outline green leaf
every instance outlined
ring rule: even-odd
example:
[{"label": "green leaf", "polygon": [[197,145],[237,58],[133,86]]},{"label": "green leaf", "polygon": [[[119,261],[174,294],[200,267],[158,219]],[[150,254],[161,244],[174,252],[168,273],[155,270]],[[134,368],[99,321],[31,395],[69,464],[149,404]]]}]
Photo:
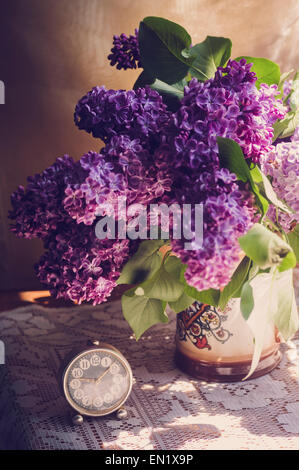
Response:
[{"label": "green leaf", "polygon": [[288,78],[289,80],[291,76],[294,72],[294,69],[291,69],[290,71],[282,73],[280,77],[280,80],[278,86],[278,90],[280,91],[280,95],[277,95],[276,98],[278,99],[282,99],[283,97],[283,87],[284,83]]},{"label": "green leaf", "polygon": [[293,231],[287,234],[288,242],[295,254],[297,262],[299,262],[299,224],[298,224]]},{"label": "green leaf", "polygon": [[251,71],[256,73],[257,77],[256,86],[258,89],[262,83],[268,84],[269,85],[276,84],[278,85],[280,81],[280,69],[278,65],[270,60],[269,59],[252,57],[248,56],[242,56],[235,59],[236,61],[240,61],[243,57],[248,63],[252,63]]},{"label": "green leaf", "polygon": [[137,251],[132,257],[125,265],[120,276],[117,281],[117,284],[135,284],[143,282],[153,276],[157,272],[160,267],[162,262],[162,258],[158,252],[158,250],[166,243],[162,240],[146,240],[141,243]]},{"label": "green leaf", "polygon": [[[257,367],[264,345],[265,334],[268,328],[273,328],[273,315],[277,308],[277,290],[275,287],[273,274],[265,273],[256,275],[249,283],[251,288],[244,284],[242,291],[245,290],[244,294],[247,298],[245,304],[247,306],[247,310],[242,311],[242,315],[248,315],[247,323],[254,337],[254,351],[250,370],[246,377],[242,380],[248,379]],[[243,301],[243,307],[241,304],[241,309],[245,306]]]},{"label": "green leaf", "polygon": [[276,194],[267,176],[262,172],[258,166],[256,166],[252,169],[249,169],[254,182],[257,184],[260,189],[261,194],[262,194],[266,197],[268,201],[283,211],[289,214],[291,213],[291,211],[284,202],[279,199]]},{"label": "green leaf", "polygon": [[278,269],[279,272],[281,272],[289,270],[295,267],[297,262],[295,254],[292,249],[292,251],[289,252],[282,261]]},{"label": "green leaf", "polygon": [[224,288],[220,293],[219,306],[221,310],[224,310],[228,302],[240,288],[244,282],[246,280],[251,263],[251,261],[248,257],[244,257],[234,272],[230,281]]},{"label": "green leaf", "polygon": [[299,326],[298,312],[295,300],[292,277],[292,269],[281,273],[277,272],[273,273],[265,273],[259,274],[245,283],[242,290],[241,303],[241,312],[254,336],[254,345],[255,343],[253,358],[249,373],[244,380],[250,376],[258,365],[259,360],[264,344],[264,339],[265,333],[268,328],[273,328],[274,323],[283,336],[286,341],[296,332]]},{"label": "green leaf", "polygon": [[246,182],[252,180],[249,168],[246,162],[241,148],[238,143],[231,139],[219,137],[217,137],[217,141],[219,150],[220,163],[221,167],[228,168],[231,172],[235,173],[239,180]]},{"label": "green leaf", "polygon": [[[199,291],[194,287],[190,286],[187,282],[184,276],[185,271],[187,266],[182,263],[180,259],[174,256],[169,256],[165,263],[165,269],[173,275],[184,287],[184,292],[186,296],[193,300],[192,304],[196,300],[209,305],[218,306],[219,299],[220,295],[220,291],[215,289],[211,289],[203,291]],[[188,300],[184,297],[186,301]]]},{"label": "green leaf", "polygon": [[184,285],[177,280],[170,274],[166,270],[162,265],[155,275],[150,279],[140,285],[144,292],[144,295],[151,298],[163,300],[167,302],[177,301],[182,294],[184,290]]},{"label": "green leaf", "polygon": [[291,69],[291,70],[282,74],[281,73],[280,80],[278,85],[278,89],[281,90],[283,89],[284,82],[288,79],[289,79],[292,74],[294,73],[294,69]]},{"label": "green leaf", "polygon": [[290,108],[292,111],[296,111],[299,106],[299,97],[298,99],[299,93],[298,95],[299,87],[299,70],[296,72],[291,85],[291,92],[290,92],[288,101],[289,101]]},{"label": "green leaf", "polygon": [[244,284],[241,291],[241,295],[240,306],[242,315],[246,321],[248,319],[254,307],[253,289],[252,288],[250,284],[250,280],[244,283]]},{"label": "green leaf", "polygon": [[281,139],[289,137],[293,135],[295,131],[295,130],[299,125],[299,110],[294,110],[296,111],[290,110],[282,120],[277,120],[273,125],[274,132],[273,141],[274,142],[279,138]]},{"label": "green leaf", "polygon": [[187,285],[186,286],[184,292],[190,297],[196,300],[205,304],[214,306],[218,306],[220,294],[220,291],[212,288],[207,290],[199,291],[194,287]]},{"label": "green leaf", "polygon": [[[169,256],[166,260],[164,264],[165,269],[173,278],[182,283],[184,289],[186,282],[184,278],[182,277],[186,267],[177,256]],[[195,299],[194,299],[189,296],[183,291],[180,297],[175,301],[169,301],[168,303],[170,307],[175,313],[179,313],[187,308],[194,303]]]},{"label": "green leaf", "polygon": [[288,253],[292,251],[291,247],[277,235],[260,224],[254,224],[252,228],[244,235],[238,239],[240,245],[245,254],[250,258],[262,269],[266,269],[273,266],[279,266]]},{"label": "green leaf", "polygon": [[191,41],[191,37],[184,28],[177,24],[168,20],[158,17],[147,17],[140,23],[138,36],[139,40],[139,46],[141,61],[146,72],[160,80],[169,84],[176,83],[184,78],[187,74],[191,63],[193,59],[188,59],[182,55],[182,51],[189,48]]},{"label": "green leaf", "polygon": [[288,96],[284,100],[284,104],[288,103],[290,107],[290,111],[286,114],[284,118],[275,122],[273,126],[274,131],[273,142],[278,138],[283,139],[289,137],[294,134],[295,129],[299,124],[299,104],[298,100],[299,78],[299,71],[297,71],[293,79],[291,86],[291,90]]},{"label": "green leaf", "polygon": [[136,90],[139,88],[143,88],[147,85],[151,86],[155,81],[156,80],[155,77],[144,71],[142,71],[140,75],[138,77],[133,87],[134,90]]},{"label": "green leaf", "polygon": [[189,52],[189,57],[194,58],[190,70],[190,74],[201,81],[204,81],[210,78],[214,77],[216,71],[219,66],[224,66],[230,57],[231,53],[232,44],[230,39],[219,37],[207,36],[203,42],[192,47]]},{"label": "green leaf", "polygon": [[182,277],[182,275],[186,269],[186,265],[182,263],[182,261],[176,256],[170,255],[166,260],[164,264],[164,267],[167,272],[178,281],[183,281],[184,283],[184,279]]},{"label": "green leaf", "polygon": [[252,190],[255,195],[257,204],[258,204],[261,210],[263,215],[267,213],[269,205],[268,201],[261,193],[258,187],[255,183],[252,176],[251,172],[247,164],[245,159],[241,148],[238,143],[231,139],[219,137],[217,137],[217,141],[219,150],[219,158],[220,166],[229,169],[233,173],[235,173],[238,179],[244,182],[249,182]]},{"label": "green leaf", "polygon": [[177,301],[171,302],[168,303],[170,308],[176,313],[180,313],[181,312],[187,308],[195,302],[195,299],[189,297],[184,291],[180,297],[179,297]]},{"label": "green leaf", "polygon": [[170,85],[160,80],[156,79],[154,83],[151,86],[152,89],[158,92],[162,95],[174,97],[178,98],[180,100],[183,98],[184,94],[184,87],[187,86],[187,81],[184,79]]},{"label": "green leaf", "polygon": [[249,269],[248,276],[248,280],[251,280],[252,279],[259,273],[260,269],[258,265],[253,262],[251,268]]},{"label": "green leaf", "polygon": [[184,95],[184,88],[187,84],[187,81],[184,79],[170,85],[162,81],[149,76],[144,70],[138,78],[134,85],[133,89],[142,88],[149,84],[150,88],[158,92],[162,97],[164,102],[168,107],[169,111],[175,112],[180,106],[180,101]]},{"label": "green leaf", "polygon": [[278,303],[276,312],[274,314],[274,322],[286,342],[295,334],[299,327],[299,323],[298,312],[296,304],[293,283],[293,274],[292,270],[288,270],[281,274],[277,274],[275,278],[275,288],[277,292],[278,298]]},{"label": "green leaf", "polygon": [[168,323],[168,318],[165,312],[165,308],[166,304],[160,300],[148,298],[142,295],[135,295],[136,287],[126,292],[122,297],[122,308],[125,319],[129,324],[138,340],[145,331],[156,323]]}]

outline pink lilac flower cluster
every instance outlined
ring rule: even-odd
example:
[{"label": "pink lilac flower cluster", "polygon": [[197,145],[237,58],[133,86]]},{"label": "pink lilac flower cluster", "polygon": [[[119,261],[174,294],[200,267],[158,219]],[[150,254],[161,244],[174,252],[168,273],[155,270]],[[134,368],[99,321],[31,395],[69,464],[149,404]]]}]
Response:
[{"label": "pink lilac flower cluster", "polygon": [[[286,203],[293,212],[289,214],[280,210],[278,212],[278,221],[286,232],[290,232],[299,221],[299,129],[298,127],[289,142],[281,142],[271,148],[273,149],[262,159],[261,164],[262,171],[270,177],[274,189],[279,198],[286,202]],[[271,206],[267,214],[275,223],[276,219],[276,210],[274,206]]]},{"label": "pink lilac flower cluster", "polygon": [[112,66],[116,65],[116,69],[134,69],[142,67],[140,59],[138,40],[138,31],[139,30],[135,29],[135,35],[126,36],[123,32],[120,36],[116,35],[113,36],[113,47],[111,50],[111,54],[108,55],[108,60],[110,60],[110,65]]}]

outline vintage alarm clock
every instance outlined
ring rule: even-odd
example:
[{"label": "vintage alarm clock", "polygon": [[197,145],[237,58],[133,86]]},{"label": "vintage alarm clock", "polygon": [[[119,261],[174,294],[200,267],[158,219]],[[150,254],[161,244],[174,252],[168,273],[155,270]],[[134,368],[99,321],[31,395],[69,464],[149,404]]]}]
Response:
[{"label": "vintage alarm clock", "polygon": [[62,384],[65,397],[72,409],[72,420],[73,424],[83,424],[83,416],[100,417],[116,412],[117,417],[122,419],[127,417],[127,412],[123,405],[131,392],[133,380],[132,371],[128,362],[119,350],[109,344],[96,340],[89,341],[87,346],[79,352],[70,354],[67,359],[62,371]]}]

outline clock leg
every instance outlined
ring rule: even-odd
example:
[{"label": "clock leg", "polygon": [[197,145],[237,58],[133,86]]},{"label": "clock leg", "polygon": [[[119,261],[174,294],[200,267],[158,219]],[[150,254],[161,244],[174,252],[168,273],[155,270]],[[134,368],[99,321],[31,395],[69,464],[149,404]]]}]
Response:
[{"label": "clock leg", "polygon": [[73,411],[70,411],[70,417],[72,424],[78,426],[78,425],[82,425],[84,421],[84,419],[82,415]]},{"label": "clock leg", "polygon": [[127,409],[123,406],[119,408],[116,412],[116,414],[117,418],[123,420],[121,419],[126,419],[128,415]]}]

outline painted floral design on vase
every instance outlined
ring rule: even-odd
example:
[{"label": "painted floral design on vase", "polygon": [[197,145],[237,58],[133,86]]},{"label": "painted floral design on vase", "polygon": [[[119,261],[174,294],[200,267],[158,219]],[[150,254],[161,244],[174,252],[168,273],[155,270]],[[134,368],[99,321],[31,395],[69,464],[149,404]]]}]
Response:
[{"label": "painted floral design on vase", "polygon": [[[252,332],[240,312],[240,299],[231,299],[223,311],[214,307],[197,301],[188,308],[177,315],[176,347],[175,360],[179,368],[190,375],[204,380],[228,382],[243,380],[249,371],[254,348],[254,340]],[[269,325],[265,333],[264,346],[259,364],[250,379],[263,375],[271,371],[280,362],[281,356],[279,349],[279,341],[274,326]]]}]

